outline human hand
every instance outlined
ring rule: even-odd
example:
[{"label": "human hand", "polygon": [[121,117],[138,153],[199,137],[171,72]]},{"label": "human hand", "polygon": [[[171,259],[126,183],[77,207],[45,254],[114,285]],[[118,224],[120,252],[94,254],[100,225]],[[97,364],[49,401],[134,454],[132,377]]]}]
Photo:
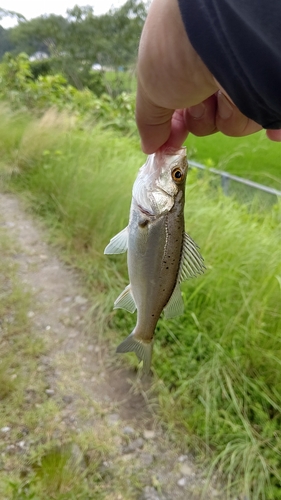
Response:
[{"label": "human hand", "polygon": [[[153,0],[144,28],[140,42],[138,64],[138,82],[136,112],[136,119],[142,143],[143,151],[148,154],[153,153],[163,145],[176,148],[180,147],[190,132],[198,136],[209,135],[218,131],[230,136],[243,136],[261,130],[261,126],[241,113],[212,75],[192,46],[186,33],[181,17],[177,0]],[[267,135],[272,140],[281,141],[281,130],[268,130]]]}]

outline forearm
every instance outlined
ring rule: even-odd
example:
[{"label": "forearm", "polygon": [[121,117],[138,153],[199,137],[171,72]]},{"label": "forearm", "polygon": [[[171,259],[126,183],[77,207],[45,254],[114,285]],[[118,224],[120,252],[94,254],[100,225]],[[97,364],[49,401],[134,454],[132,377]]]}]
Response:
[{"label": "forearm", "polygon": [[[218,89],[209,70],[195,51],[188,38],[180,14],[177,0],[153,0],[142,34],[139,48],[138,69],[138,80],[143,89],[157,105],[173,109],[185,107],[187,98],[190,107],[205,99]],[[171,90],[167,93],[167,86]]]},{"label": "forearm", "polygon": [[[208,69],[194,50],[188,39],[180,14],[177,0],[154,0],[150,8],[140,41],[137,71],[138,84],[136,114],[136,119],[142,140],[142,145],[145,152],[150,153],[166,142],[170,135],[171,129],[171,122],[174,110],[183,108],[199,103],[217,91],[218,87]],[[177,148],[181,145],[186,136],[186,131],[182,131],[178,135]],[[208,134],[215,128],[211,122]]]},{"label": "forearm", "polygon": [[[281,2],[274,0],[262,0],[153,0],[147,16],[140,43],[137,71],[138,83],[137,87],[136,118],[144,152],[151,154],[161,147],[180,147],[190,132],[199,136],[210,135],[218,130],[227,135],[239,137],[253,133],[264,127],[273,130],[266,130],[269,139],[281,141],[281,112],[281,39],[279,31],[278,13],[281,18]],[[260,16],[251,18],[252,4],[259,4],[266,11],[269,2],[277,18],[272,25],[273,33],[269,24],[263,29]],[[254,27],[257,22],[259,30]],[[254,28],[250,28],[253,21]]]}]

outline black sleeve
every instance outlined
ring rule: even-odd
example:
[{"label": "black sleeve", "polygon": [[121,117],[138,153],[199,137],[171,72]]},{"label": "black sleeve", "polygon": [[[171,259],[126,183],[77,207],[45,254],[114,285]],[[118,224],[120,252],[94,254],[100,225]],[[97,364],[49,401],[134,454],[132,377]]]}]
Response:
[{"label": "black sleeve", "polygon": [[227,92],[241,112],[267,129],[276,129],[281,128],[281,0],[178,0],[182,17],[190,42],[205,64],[220,84]]}]

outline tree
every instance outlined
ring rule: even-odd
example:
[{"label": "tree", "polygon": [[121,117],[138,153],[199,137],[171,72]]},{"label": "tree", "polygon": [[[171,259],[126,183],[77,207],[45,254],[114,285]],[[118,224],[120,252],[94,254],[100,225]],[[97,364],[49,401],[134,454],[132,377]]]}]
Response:
[{"label": "tree", "polygon": [[147,13],[147,6],[143,1],[137,0],[128,0],[120,9],[113,9],[99,18],[100,22],[100,27],[102,35],[100,41],[98,61],[102,64],[112,66],[117,69],[120,66],[126,66],[133,63],[136,59],[139,41],[142,29]]},{"label": "tree", "polygon": [[[15,45],[10,38],[10,34],[11,30],[9,29],[4,29],[0,24],[0,60],[6,52],[8,52],[12,51],[15,47]],[[1,20],[7,17],[11,18],[15,18],[22,21],[25,20],[24,16],[19,13],[12,11],[4,9],[0,7],[0,20]]]},{"label": "tree", "polygon": [[146,15],[146,4],[140,0],[128,0],[121,8],[110,10],[107,14],[100,16],[95,16],[91,6],[82,7],[76,6],[67,11],[67,17],[52,15],[38,17],[29,21],[20,20],[19,25],[11,29],[11,40],[14,44],[16,53],[25,52],[29,55],[38,51],[43,51],[48,53],[52,59],[51,65],[53,71],[58,71],[67,76],[69,82],[80,89],[92,80],[91,71],[93,64],[99,63],[104,67],[116,68],[129,66],[135,61],[141,31]]},{"label": "tree", "polygon": [[32,19],[29,21],[20,21],[18,25],[11,29],[11,39],[16,45],[21,52],[23,51],[30,55],[35,52],[40,51],[44,51],[50,55],[58,55],[63,50],[64,46],[65,32],[67,28],[67,20],[63,17],[52,14],[48,16],[42,16]]},{"label": "tree", "polygon": [[9,37],[10,31],[11,30],[4,29],[0,24],[0,60],[6,52],[10,52],[14,50],[15,49],[15,45],[10,39],[10,35]]},{"label": "tree", "polygon": [[6,17],[15,18],[19,21],[24,21],[25,19],[25,17],[21,14],[14,11],[7,10],[0,7],[0,20],[1,20]]}]

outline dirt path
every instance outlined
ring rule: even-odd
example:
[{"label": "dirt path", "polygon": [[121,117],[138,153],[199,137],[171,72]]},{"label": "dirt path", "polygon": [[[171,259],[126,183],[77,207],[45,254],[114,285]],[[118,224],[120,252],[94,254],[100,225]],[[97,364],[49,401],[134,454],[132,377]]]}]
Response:
[{"label": "dirt path", "polygon": [[[89,317],[93,317],[94,304],[85,298],[78,276],[62,263],[45,241],[44,231],[40,226],[24,209],[23,205],[15,196],[8,194],[0,194],[0,213],[9,234],[19,244],[19,251],[16,257],[19,264],[20,277],[24,286],[30,289],[34,297],[33,307],[29,314],[39,335],[47,339],[49,347],[48,354],[41,359],[42,370],[45,370],[49,386],[48,395],[62,402],[62,419],[66,425],[72,426],[74,430],[84,426],[98,429],[100,425],[114,426],[116,434],[117,460],[121,460],[138,477],[142,491],[133,497],[142,500],[195,500],[201,498],[204,486],[204,480],[196,469],[187,449],[183,455],[177,450],[173,450],[158,421],[147,403],[146,393],[139,389],[132,371],[118,367],[114,361],[115,353],[99,343],[93,332],[89,333]],[[223,498],[214,488],[209,487],[204,499]],[[122,499],[122,491],[118,491],[115,498]],[[91,326],[91,330],[97,328],[99,324]]]}]

